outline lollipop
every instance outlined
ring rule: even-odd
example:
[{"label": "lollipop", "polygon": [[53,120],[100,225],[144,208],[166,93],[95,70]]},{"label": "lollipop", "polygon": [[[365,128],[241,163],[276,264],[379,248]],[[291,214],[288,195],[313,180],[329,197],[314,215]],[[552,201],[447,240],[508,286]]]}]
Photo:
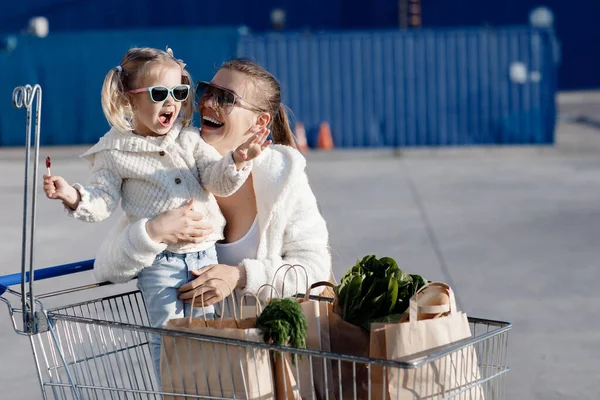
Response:
[{"label": "lollipop", "polygon": [[50,169],[51,165],[51,161],[50,157],[48,157],[46,158],[46,162],[47,174],[50,175],[51,175],[51,171]]}]

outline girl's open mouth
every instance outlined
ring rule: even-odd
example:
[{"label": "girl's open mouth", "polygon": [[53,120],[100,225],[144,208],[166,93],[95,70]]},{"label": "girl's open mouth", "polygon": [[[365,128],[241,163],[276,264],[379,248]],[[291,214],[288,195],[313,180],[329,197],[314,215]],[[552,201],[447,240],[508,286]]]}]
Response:
[{"label": "girl's open mouth", "polygon": [[173,116],[173,112],[168,112],[160,114],[158,120],[161,125],[162,126],[166,128],[167,127],[169,127]]}]

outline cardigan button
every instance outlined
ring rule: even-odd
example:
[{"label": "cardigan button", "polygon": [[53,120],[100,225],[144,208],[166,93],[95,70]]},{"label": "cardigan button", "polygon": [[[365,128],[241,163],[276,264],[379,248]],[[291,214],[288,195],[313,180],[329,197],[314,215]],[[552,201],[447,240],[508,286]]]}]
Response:
[{"label": "cardigan button", "polygon": [[176,178],[175,181],[176,184],[180,184],[181,183],[181,179],[180,178]]},{"label": "cardigan button", "polygon": [[159,154],[161,156],[165,156],[165,151],[160,151]]}]

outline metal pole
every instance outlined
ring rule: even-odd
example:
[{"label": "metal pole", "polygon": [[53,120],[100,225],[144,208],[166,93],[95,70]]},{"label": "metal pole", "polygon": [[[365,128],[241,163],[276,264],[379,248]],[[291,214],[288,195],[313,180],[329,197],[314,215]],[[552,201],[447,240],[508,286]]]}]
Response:
[{"label": "metal pole", "polygon": [[[23,314],[23,330],[27,333],[34,333],[34,316],[35,308],[33,292],[33,275],[35,223],[37,192],[37,175],[39,160],[39,148],[40,126],[42,88],[37,84],[32,87],[31,85],[19,86],[14,89],[12,98],[13,104],[17,109],[26,108],[26,158],[24,184],[23,222],[22,243],[21,272],[22,276],[21,283],[21,298]],[[29,169],[31,162],[30,158],[31,154],[31,136],[32,106],[37,93],[35,124],[35,135],[34,144],[35,148],[34,159],[34,169],[32,181],[33,189],[31,212],[31,231],[29,237],[29,275],[27,276],[26,266],[27,262],[27,248],[28,242],[27,227],[29,192]],[[29,302],[27,303],[25,285],[27,279],[29,279]]]},{"label": "metal pole", "polygon": [[408,17],[409,13],[408,8],[408,0],[398,0],[398,11],[399,25],[400,29],[403,29],[408,28]]}]

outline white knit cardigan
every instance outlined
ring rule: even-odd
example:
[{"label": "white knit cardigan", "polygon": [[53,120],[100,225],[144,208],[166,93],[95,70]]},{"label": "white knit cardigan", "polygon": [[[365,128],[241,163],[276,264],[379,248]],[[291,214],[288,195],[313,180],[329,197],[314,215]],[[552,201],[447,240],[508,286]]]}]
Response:
[{"label": "white knit cardigan", "polygon": [[[277,270],[284,264],[298,264],[304,267],[308,276],[308,283],[330,280],[331,260],[328,244],[328,233],[325,221],[319,211],[316,199],[310,187],[305,170],[306,162],[304,157],[296,150],[288,146],[272,145],[254,160],[252,175],[257,204],[260,240],[256,259],[246,259],[242,261],[246,271],[246,286],[242,291],[255,293],[262,284],[274,282],[277,289],[282,290],[285,267],[276,275]],[[145,227],[146,218],[132,224],[122,221],[102,245],[95,261],[95,272],[97,279],[118,282],[125,282],[133,278],[145,267],[152,264],[155,255],[164,250],[166,245],[153,242],[147,234]],[[288,296],[296,293],[296,273],[287,273],[284,295]],[[299,269],[299,290],[304,291],[306,287],[305,273]],[[269,294],[267,289],[260,292],[262,301]]]},{"label": "white knit cardigan", "polygon": [[81,193],[81,200],[76,210],[66,209],[72,217],[88,222],[99,222],[110,216],[118,206],[119,199],[129,222],[155,217],[168,210],[176,208],[195,198],[195,209],[204,213],[214,228],[213,234],[202,244],[170,246],[169,250],[180,253],[205,249],[223,238],[224,218],[212,193],[218,196],[230,196],[246,181],[250,171],[250,164],[241,171],[237,171],[231,152],[227,157],[222,157],[216,150],[201,139],[198,128],[189,127],[183,128],[177,123],[161,140],[157,141],[127,132],[122,132],[113,128],[101,138],[99,142],[81,156],[91,163],[89,183],[85,186],[78,184],[72,185]]}]

